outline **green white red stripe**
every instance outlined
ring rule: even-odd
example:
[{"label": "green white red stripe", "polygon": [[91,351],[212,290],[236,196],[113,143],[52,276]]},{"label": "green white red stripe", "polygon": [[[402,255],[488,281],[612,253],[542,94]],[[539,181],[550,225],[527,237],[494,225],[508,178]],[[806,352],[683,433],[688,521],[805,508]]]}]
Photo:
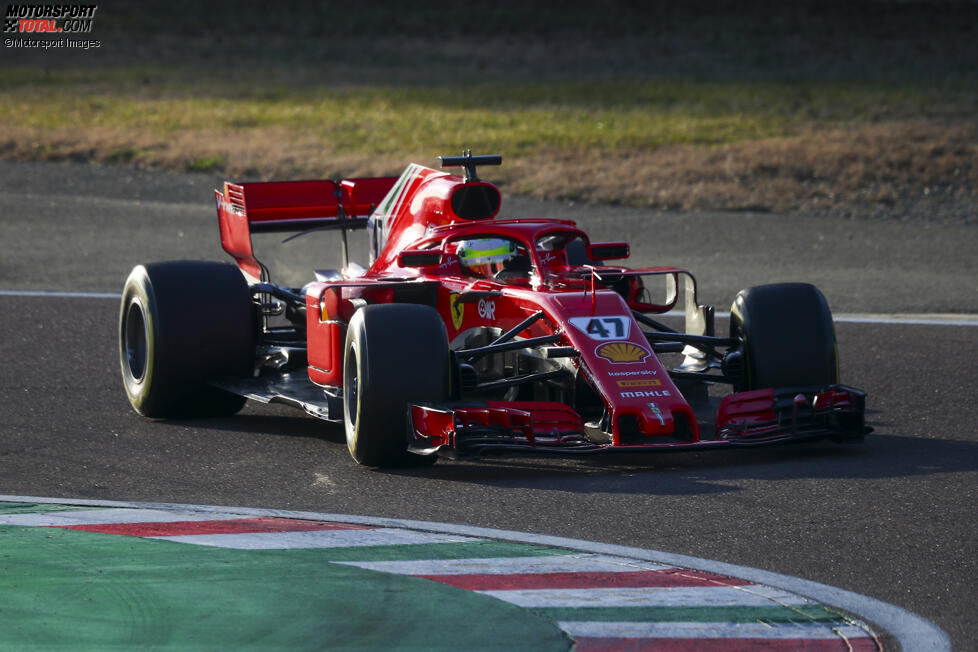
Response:
[{"label": "green white red stripe", "polygon": [[[246,551],[310,549],[346,550],[347,560],[327,563],[425,580],[490,597],[544,615],[575,640],[577,650],[697,650],[713,648],[727,650],[876,650],[882,648],[869,626],[790,591],[724,575],[631,558],[525,545],[526,556],[460,556],[452,550],[468,551],[472,545],[489,541],[460,534],[358,523],[271,517],[247,517],[240,514],[158,509],[93,509],[0,514],[0,525],[35,526],[116,535]],[[425,550],[440,551],[440,556],[423,557]],[[393,550],[378,559],[377,550]],[[408,556],[396,550],[414,549]]]}]

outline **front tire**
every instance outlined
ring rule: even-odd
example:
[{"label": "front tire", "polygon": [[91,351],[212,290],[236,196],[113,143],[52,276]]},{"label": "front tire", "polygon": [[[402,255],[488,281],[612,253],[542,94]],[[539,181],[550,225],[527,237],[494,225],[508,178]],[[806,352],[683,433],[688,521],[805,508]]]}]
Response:
[{"label": "front tire", "polygon": [[810,386],[836,384],[839,378],[837,346],[832,317],[826,299],[815,286],[803,283],[780,283],[749,288],[740,292],[731,307],[730,336],[742,338],[745,367],[743,381],[734,387],[739,391],[767,388]]},{"label": "front tire", "polygon": [[348,449],[355,462],[368,466],[382,467],[432,463],[437,455],[417,455],[407,451],[407,408],[410,403],[444,401],[450,397],[450,369],[447,336],[443,322],[437,311],[427,306],[411,304],[383,304],[363,307],[355,313],[349,324],[345,345],[344,366],[344,419]]},{"label": "front tire", "polygon": [[136,266],[125,283],[119,321],[120,361],[124,386],[131,405],[141,415],[153,418],[224,416],[236,413],[244,404],[245,398],[208,386],[207,381],[215,378],[250,376],[253,367],[257,333],[250,291],[240,271],[235,266],[207,261],[171,261]]}]

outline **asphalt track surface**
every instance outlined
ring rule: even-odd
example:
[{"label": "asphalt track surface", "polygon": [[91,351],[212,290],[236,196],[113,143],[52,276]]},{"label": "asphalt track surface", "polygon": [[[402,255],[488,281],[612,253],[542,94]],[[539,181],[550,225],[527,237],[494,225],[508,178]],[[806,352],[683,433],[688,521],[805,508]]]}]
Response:
[{"label": "asphalt track surface", "polygon": [[[210,191],[215,179],[76,165],[0,163],[0,290],[82,292],[93,296],[0,294],[0,392],[0,490],[2,494],[229,505],[426,520],[568,537],[696,556],[814,580],[891,603],[925,617],[947,632],[955,649],[978,649],[978,623],[973,617],[978,569],[976,536],[978,449],[973,413],[976,398],[973,364],[978,346],[978,328],[963,324],[837,323],[843,381],[868,390],[872,434],[860,447],[814,444],[757,450],[578,460],[538,459],[443,462],[424,470],[374,471],[358,467],[347,456],[341,430],[280,406],[250,405],[237,417],[206,421],[147,421],[130,410],[120,385],[115,337],[118,293],[130,268],[137,263],[176,258],[222,259]],[[822,288],[836,314],[972,314],[978,314],[978,231],[973,227],[912,222],[812,220],[760,214],[650,215],[624,209],[504,201],[503,214],[577,218],[598,239],[630,239],[634,264],[677,264],[689,268],[700,281],[700,300],[725,309],[739,288],[772,281],[808,280]],[[284,248],[295,259],[308,254],[316,260],[283,272],[336,265],[336,247],[322,233]]]}]

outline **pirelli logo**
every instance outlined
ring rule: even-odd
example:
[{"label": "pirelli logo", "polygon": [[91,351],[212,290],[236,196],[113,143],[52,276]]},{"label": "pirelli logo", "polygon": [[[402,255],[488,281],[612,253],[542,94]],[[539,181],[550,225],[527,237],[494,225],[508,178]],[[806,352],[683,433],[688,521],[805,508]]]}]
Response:
[{"label": "pirelli logo", "polygon": [[620,380],[616,381],[619,387],[628,387],[632,388],[643,387],[652,387],[661,386],[661,381],[657,379],[631,379],[629,380]]}]

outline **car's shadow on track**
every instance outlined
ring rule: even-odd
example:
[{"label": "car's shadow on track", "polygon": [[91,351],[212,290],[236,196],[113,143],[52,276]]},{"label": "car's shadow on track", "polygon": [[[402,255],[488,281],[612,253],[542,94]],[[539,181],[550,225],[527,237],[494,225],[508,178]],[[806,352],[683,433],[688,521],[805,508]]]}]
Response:
[{"label": "car's shadow on track", "polygon": [[[672,495],[711,494],[741,491],[736,481],[757,479],[780,480],[852,478],[874,479],[975,471],[978,467],[978,442],[872,433],[862,444],[839,444],[831,442],[809,442],[757,448],[645,454],[615,454],[567,458],[558,456],[487,457],[478,459],[440,460],[433,466],[381,469],[358,468],[347,454],[343,426],[310,418],[283,406],[259,406],[229,418],[167,421],[162,423],[204,431],[213,430],[266,437],[319,439],[328,450],[323,453],[336,456],[333,465],[346,467],[349,473],[376,473],[393,477],[426,478],[484,486],[544,489],[580,493],[604,493]],[[887,425],[875,422],[878,433]]]},{"label": "car's shadow on track", "polygon": [[487,459],[461,462],[441,461],[432,468],[383,470],[383,473],[430,477],[448,481],[510,487],[545,488],[553,490],[586,493],[661,494],[707,494],[739,491],[735,481],[749,479],[780,480],[852,478],[870,479],[967,472],[978,470],[978,443],[917,437],[869,435],[863,445],[843,445],[826,442],[807,443],[760,449],[709,451],[655,455],[619,455],[585,459]]},{"label": "car's shadow on track", "polygon": [[[157,422],[159,423],[204,430],[217,430],[229,432],[236,432],[273,437],[294,437],[320,439],[345,445],[345,435],[342,425],[309,417],[293,409],[280,406],[260,406],[261,413],[257,413],[248,408],[243,413],[229,417],[200,419],[171,419]],[[278,413],[268,413],[270,410]]]}]

